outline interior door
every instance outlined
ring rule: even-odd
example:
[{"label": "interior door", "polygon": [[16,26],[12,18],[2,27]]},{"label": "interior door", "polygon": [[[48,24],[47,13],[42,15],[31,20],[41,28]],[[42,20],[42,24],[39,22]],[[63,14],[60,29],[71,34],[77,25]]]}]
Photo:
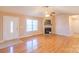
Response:
[{"label": "interior door", "polygon": [[19,18],[18,17],[8,16],[3,16],[3,39],[6,40],[10,40],[15,39],[19,37]]}]

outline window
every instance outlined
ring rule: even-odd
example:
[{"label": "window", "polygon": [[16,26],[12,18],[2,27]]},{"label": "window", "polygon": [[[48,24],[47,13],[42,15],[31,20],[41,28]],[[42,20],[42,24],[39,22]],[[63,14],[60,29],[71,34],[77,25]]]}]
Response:
[{"label": "window", "polygon": [[13,33],[13,21],[11,21],[10,24],[10,32]]},{"label": "window", "polygon": [[33,31],[37,31],[38,29],[38,21],[36,20],[27,19],[26,22],[26,31],[28,32]]},{"label": "window", "polygon": [[39,30],[38,29],[38,21],[37,20],[33,20],[32,24],[33,22],[32,26],[33,24],[33,26],[32,30],[35,31]]},{"label": "window", "polygon": [[26,23],[27,27],[26,30],[28,31],[26,32],[32,31],[32,20],[27,20],[27,25]]}]

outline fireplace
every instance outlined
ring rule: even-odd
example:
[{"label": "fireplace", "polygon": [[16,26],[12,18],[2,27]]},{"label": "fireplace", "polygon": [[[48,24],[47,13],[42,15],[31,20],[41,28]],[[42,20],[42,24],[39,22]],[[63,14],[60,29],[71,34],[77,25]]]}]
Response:
[{"label": "fireplace", "polygon": [[46,29],[45,27],[45,34],[51,34],[51,27],[47,27]]},{"label": "fireplace", "polygon": [[51,17],[47,17],[49,18],[45,18],[43,22],[43,33],[46,34],[52,34],[52,21]]}]

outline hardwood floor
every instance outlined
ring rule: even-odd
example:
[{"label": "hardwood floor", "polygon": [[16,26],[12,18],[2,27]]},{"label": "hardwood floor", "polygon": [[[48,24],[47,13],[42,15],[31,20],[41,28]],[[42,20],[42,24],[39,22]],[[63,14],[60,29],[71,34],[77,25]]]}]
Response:
[{"label": "hardwood floor", "polygon": [[0,53],[27,53],[25,52],[32,53],[68,53],[75,52],[79,52],[79,38],[75,38],[62,36],[58,35],[45,35],[47,36],[43,35],[36,35],[38,36],[34,36],[26,38],[18,39],[22,42],[15,45],[12,45],[8,47],[0,49]]}]

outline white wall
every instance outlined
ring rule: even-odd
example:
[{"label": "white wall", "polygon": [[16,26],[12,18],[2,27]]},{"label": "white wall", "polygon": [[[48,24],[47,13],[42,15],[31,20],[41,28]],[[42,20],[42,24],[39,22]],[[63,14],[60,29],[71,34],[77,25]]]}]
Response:
[{"label": "white wall", "polygon": [[56,15],[56,34],[68,36],[70,35],[70,31],[69,22],[69,15]]}]

